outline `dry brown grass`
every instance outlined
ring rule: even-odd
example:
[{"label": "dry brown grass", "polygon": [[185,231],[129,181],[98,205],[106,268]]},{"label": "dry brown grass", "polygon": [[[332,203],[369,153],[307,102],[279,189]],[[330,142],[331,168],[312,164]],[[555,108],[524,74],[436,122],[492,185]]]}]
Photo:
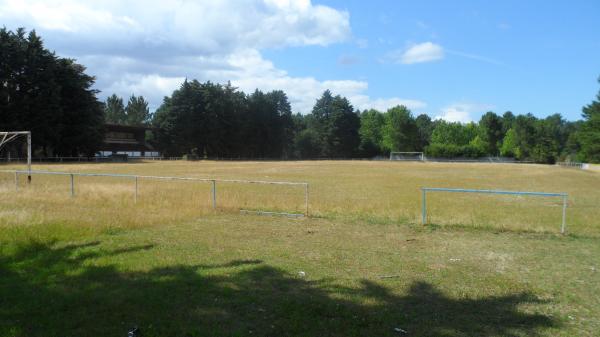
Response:
[{"label": "dry brown grass", "polygon": [[[310,182],[310,214],[321,217],[389,223],[420,223],[421,205],[420,187],[442,187],[554,192],[565,192],[569,194],[569,205],[567,213],[567,228],[569,232],[584,235],[600,235],[600,175],[596,173],[545,165],[436,163],[371,161],[232,162],[222,161],[176,162],[151,162],[124,164],[90,164],[34,165],[34,169],[73,172],[94,172],[232,179]],[[12,204],[19,209],[51,204],[53,210],[60,213],[69,212],[71,208],[88,210],[96,222],[111,222],[117,215],[122,222],[135,224],[192,217],[211,212],[210,183],[198,182],[139,180],[139,204],[133,204],[133,181],[129,179],[89,177],[76,178],[76,199],[69,198],[69,177],[51,176],[35,176],[33,185],[25,189],[24,177],[20,183],[22,187],[19,193],[14,193],[13,176],[4,173],[0,181],[3,191],[0,197],[4,205]],[[561,219],[561,200],[557,198],[451,194],[431,193],[428,197],[429,222],[440,225],[460,225],[515,230],[558,232]],[[279,211],[304,212],[304,192],[301,186],[273,186],[218,183],[218,205],[221,210],[255,209]],[[83,213],[75,212],[74,217],[85,217]],[[10,216],[11,221],[27,216]],[[8,169],[23,166],[4,167]],[[95,210],[103,210],[98,215]]]}]

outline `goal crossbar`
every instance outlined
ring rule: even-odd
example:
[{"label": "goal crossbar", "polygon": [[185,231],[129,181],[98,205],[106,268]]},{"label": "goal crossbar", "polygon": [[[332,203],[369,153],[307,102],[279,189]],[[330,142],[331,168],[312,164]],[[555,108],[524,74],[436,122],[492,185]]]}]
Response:
[{"label": "goal crossbar", "polygon": [[438,192],[461,193],[472,193],[489,194],[512,195],[540,196],[543,197],[561,197],[563,202],[562,216],[561,233],[564,234],[566,225],[566,213],[568,194],[564,193],[535,192],[529,191],[515,191],[499,190],[477,189],[442,188],[421,187],[422,195],[422,224],[427,224],[427,205],[426,198],[427,192]]}]

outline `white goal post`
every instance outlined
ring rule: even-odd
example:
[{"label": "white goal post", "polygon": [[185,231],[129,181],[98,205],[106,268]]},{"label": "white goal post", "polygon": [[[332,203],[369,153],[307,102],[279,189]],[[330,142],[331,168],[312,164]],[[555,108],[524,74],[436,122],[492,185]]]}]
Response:
[{"label": "white goal post", "polygon": [[31,139],[31,131],[0,131],[0,151],[4,145],[9,142],[22,135],[26,135],[27,139],[27,168],[28,176],[27,180],[29,184],[31,181],[31,148],[32,144]]},{"label": "white goal post", "polygon": [[409,161],[424,161],[424,156],[423,152],[390,152],[390,160]]}]

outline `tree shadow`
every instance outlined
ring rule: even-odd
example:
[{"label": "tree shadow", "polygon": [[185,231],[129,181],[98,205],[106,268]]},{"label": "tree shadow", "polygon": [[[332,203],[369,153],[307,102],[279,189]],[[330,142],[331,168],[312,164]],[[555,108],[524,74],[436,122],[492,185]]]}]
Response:
[{"label": "tree shadow", "polygon": [[101,249],[98,241],[79,245],[59,246],[53,242],[35,242],[30,242],[0,256],[0,336],[126,336],[128,329],[138,325],[141,336],[396,336],[508,336],[535,335],[544,328],[560,326],[556,320],[540,314],[529,314],[518,309],[521,304],[544,303],[530,293],[474,299],[459,299],[449,298],[426,282],[415,282],[404,295],[397,295],[385,287],[365,279],[358,289],[331,285],[328,281],[308,281],[267,265],[259,260],[236,260],[223,264],[188,266],[181,265],[133,272],[119,270],[118,266],[101,264],[96,258],[134,253],[153,249],[153,245],[139,246],[109,251]]}]

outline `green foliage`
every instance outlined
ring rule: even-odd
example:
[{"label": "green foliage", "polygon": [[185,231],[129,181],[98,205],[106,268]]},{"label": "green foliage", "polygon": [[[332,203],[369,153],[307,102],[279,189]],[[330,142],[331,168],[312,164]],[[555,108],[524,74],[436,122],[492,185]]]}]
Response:
[{"label": "green foliage", "polygon": [[388,109],[385,115],[385,123],[383,129],[383,146],[385,150],[389,152],[396,151],[415,151],[418,143],[418,131],[416,123],[409,109],[401,105]]},{"label": "green foliage", "polygon": [[499,151],[499,147],[501,143],[504,136],[503,127],[503,119],[494,113],[492,112],[488,112],[482,116],[479,122],[479,126],[480,130],[479,137],[481,141],[481,145],[484,153],[488,153],[492,155],[497,155]]},{"label": "green foliage", "polygon": [[488,154],[487,149],[487,144],[478,134],[478,126],[473,123],[464,124],[456,122],[439,121],[436,125],[432,133],[431,144],[424,149],[427,156],[434,157],[450,158],[457,157],[464,157],[475,158],[484,156]]},{"label": "green foliage", "polygon": [[0,93],[0,130],[32,130],[34,151],[47,156],[54,155],[64,156],[93,155],[103,139],[103,116],[102,105],[96,98],[96,91],[92,88],[94,78],[86,74],[83,66],[70,59],[61,58],[44,48],[42,39],[32,30],[28,35],[22,27],[15,32],[2,28],[0,32]]},{"label": "green foliage", "polygon": [[585,119],[580,131],[577,134],[577,139],[580,146],[580,160],[595,163],[600,163],[600,91],[599,91],[594,101],[582,109],[582,117]]},{"label": "green foliage", "polygon": [[250,95],[246,95],[229,84],[225,86],[209,82],[203,83],[194,80],[185,82],[171,96],[166,98],[153,117],[152,123],[157,129],[155,137],[155,145],[168,155],[179,155],[195,151],[200,154],[205,154],[209,157],[274,158],[288,157],[293,154],[293,137],[294,127],[290,105],[285,94],[281,91],[273,91],[266,94],[258,90]]},{"label": "green foliage", "polygon": [[516,117],[513,125],[513,129],[515,133],[515,138],[516,148],[518,148],[518,153],[515,153],[517,159],[522,160],[526,159],[531,157],[532,149],[536,142],[535,125],[537,120],[531,113],[526,115],[520,115]]},{"label": "green foliage", "polygon": [[476,158],[484,156],[486,152],[483,152],[481,147],[477,144],[458,145],[454,144],[449,144],[433,143],[426,147],[425,151],[427,156],[433,157],[446,158],[460,158],[464,157],[469,158]]},{"label": "green foliage", "polygon": [[328,89],[317,101],[313,109],[313,119],[311,124],[319,138],[321,149],[320,156],[331,158],[348,158],[352,157],[356,154],[360,141],[359,131],[360,125],[360,118],[353,108],[347,98],[338,95],[334,97]]},{"label": "green foliage", "polygon": [[561,143],[563,138],[561,133],[564,122],[560,116],[561,115],[552,115],[542,120],[538,120],[535,125],[536,142],[532,150],[532,157],[534,161],[542,163],[554,163],[560,154]]},{"label": "green foliage", "polygon": [[136,97],[134,94],[129,99],[129,100],[125,108],[126,118],[126,124],[131,125],[141,125],[145,124],[150,121],[151,116],[149,111],[148,102],[141,96]]},{"label": "green foliage", "polygon": [[104,115],[106,123],[121,124],[126,124],[127,120],[127,116],[122,98],[118,97],[115,93],[114,95],[109,96],[106,101],[104,105]]},{"label": "green foliage", "polygon": [[510,111],[506,111],[502,116],[501,122],[502,126],[502,134],[505,135],[508,131],[508,130],[512,128],[515,120],[515,118],[514,114]]},{"label": "green foliage", "polygon": [[296,136],[294,141],[294,145],[296,150],[296,156],[300,158],[315,158],[319,157],[320,153],[320,144],[319,137],[315,130],[311,129],[306,129],[299,132]]},{"label": "green foliage", "polygon": [[511,128],[512,129],[508,129],[506,133],[501,146],[500,151],[501,156],[508,157],[517,157],[520,151],[518,149],[516,142],[516,135],[515,131]]},{"label": "green foliage", "polygon": [[478,134],[474,139],[469,142],[469,144],[467,148],[469,148],[467,155],[470,156],[474,156],[479,157],[489,153],[489,143],[485,141]]},{"label": "green foliage", "polygon": [[373,157],[383,152],[382,142],[383,140],[383,127],[385,122],[385,118],[383,114],[377,110],[371,109],[362,113],[361,116],[359,133],[361,138],[360,149],[361,156],[366,157]]},{"label": "green foliage", "polygon": [[426,146],[430,143],[431,136],[437,122],[432,121],[430,117],[425,114],[420,114],[415,120],[417,128],[418,137],[416,149],[418,151],[423,151]]}]

